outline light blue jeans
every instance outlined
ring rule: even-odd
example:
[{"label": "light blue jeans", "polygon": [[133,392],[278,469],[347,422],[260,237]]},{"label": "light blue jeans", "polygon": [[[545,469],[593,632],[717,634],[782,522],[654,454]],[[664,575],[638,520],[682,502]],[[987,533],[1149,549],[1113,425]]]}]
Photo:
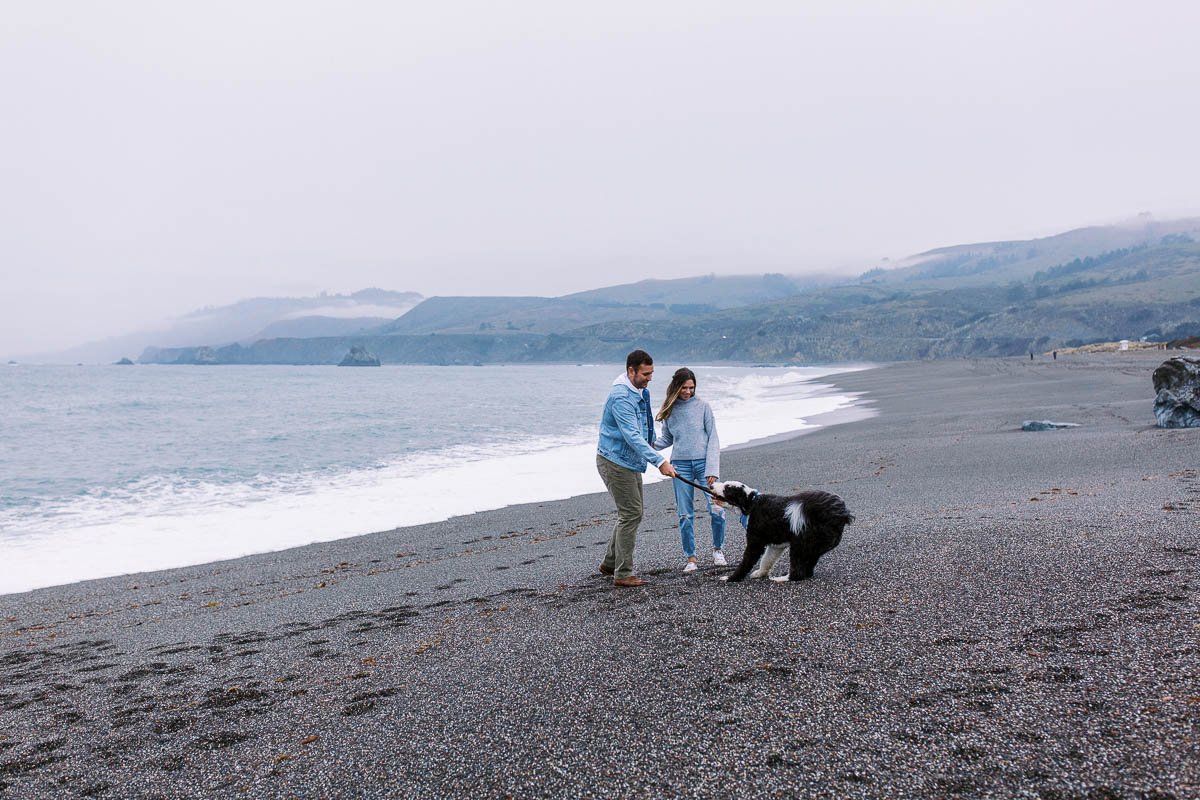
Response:
[{"label": "light blue jeans", "polygon": [[[694,511],[695,488],[681,481],[673,480],[683,553],[687,559],[695,556]],[[725,528],[726,522],[723,509],[713,504],[711,496],[703,492],[706,501],[711,523],[713,546],[714,550],[722,549],[725,536]],[[680,477],[686,478],[702,485],[706,485],[705,474],[705,459],[671,461]]]}]

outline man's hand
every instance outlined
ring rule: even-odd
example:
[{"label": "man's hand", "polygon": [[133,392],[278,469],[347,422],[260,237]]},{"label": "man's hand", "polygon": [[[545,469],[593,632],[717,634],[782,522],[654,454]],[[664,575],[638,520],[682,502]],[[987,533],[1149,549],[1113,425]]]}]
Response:
[{"label": "man's hand", "polygon": [[710,489],[714,485],[717,480],[717,476],[708,475],[710,476],[706,476],[707,485]]},{"label": "man's hand", "polygon": [[677,475],[676,471],[669,460],[664,460],[658,467],[659,471],[665,476],[675,478]]}]

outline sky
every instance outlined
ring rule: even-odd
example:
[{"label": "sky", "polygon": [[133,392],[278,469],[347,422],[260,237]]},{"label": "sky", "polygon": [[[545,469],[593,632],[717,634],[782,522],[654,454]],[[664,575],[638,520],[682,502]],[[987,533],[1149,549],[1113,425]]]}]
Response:
[{"label": "sky", "polygon": [[1199,2],[877,0],[562,2],[558,0],[399,2],[75,2],[9,3],[0,23],[0,354],[41,351],[130,332],[201,307],[257,296],[301,296],[374,287],[433,295],[556,295],[650,278],[719,274],[858,271],[931,248],[977,241],[1031,238],[1150,212],[1161,218],[1200,214]]}]

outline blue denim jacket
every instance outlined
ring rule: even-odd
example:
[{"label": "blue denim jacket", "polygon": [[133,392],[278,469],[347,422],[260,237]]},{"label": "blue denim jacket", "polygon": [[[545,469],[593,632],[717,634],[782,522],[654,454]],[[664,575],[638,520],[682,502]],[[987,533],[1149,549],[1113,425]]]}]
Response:
[{"label": "blue denim jacket", "polygon": [[609,461],[636,472],[645,472],[648,462],[657,466],[665,460],[662,455],[653,450],[649,443],[655,440],[648,391],[635,389],[623,374],[614,383],[605,404],[601,420],[597,453]]}]

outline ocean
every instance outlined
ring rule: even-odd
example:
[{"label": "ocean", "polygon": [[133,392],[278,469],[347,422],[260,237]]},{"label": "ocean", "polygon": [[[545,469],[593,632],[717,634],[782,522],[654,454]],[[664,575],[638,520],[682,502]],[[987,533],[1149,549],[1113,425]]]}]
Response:
[{"label": "ocean", "polygon": [[[266,366],[18,366],[0,367],[0,594],[89,579],[203,563],[428,522],[513,504],[557,499],[605,490],[593,465],[599,414],[612,381],[623,365],[393,366],[358,368]],[[819,382],[825,376],[865,367],[854,365],[810,368],[696,367],[699,395],[714,408],[723,448],[804,430],[815,415],[850,407],[856,399]],[[650,388],[655,405],[660,403],[674,365],[660,365]],[[646,482],[663,479],[652,469]]]}]

